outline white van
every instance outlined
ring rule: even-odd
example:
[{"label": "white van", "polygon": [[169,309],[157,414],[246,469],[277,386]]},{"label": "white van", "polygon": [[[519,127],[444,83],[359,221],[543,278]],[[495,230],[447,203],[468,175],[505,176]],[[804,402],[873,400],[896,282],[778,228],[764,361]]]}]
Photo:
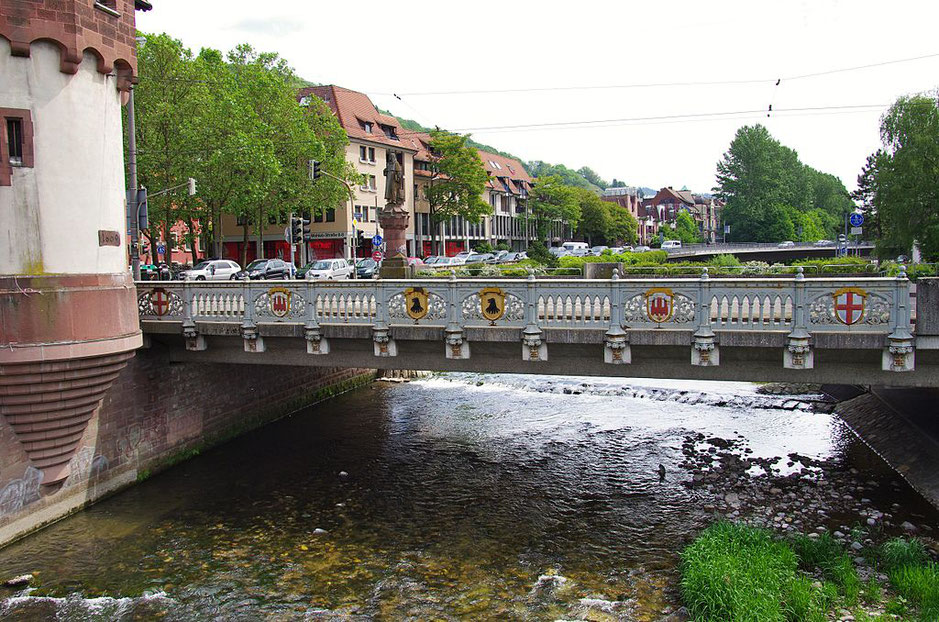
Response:
[{"label": "white van", "polygon": [[587,244],[583,242],[564,242],[560,247],[572,254],[575,251],[582,251],[586,252],[588,248]]},{"label": "white van", "polygon": [[682,249],[682,244],[680,240],[666,240],[662,242],[661,247],[662,250],[677,249]]}]

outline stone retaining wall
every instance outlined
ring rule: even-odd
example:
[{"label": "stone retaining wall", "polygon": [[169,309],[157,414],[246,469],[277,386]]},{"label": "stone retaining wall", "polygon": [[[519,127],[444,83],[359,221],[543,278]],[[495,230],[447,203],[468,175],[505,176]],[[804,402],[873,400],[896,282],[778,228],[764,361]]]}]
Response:
[{"label": "stone retaining wall", "polygon": [[0,416],[0,546],[198,452],[203,449],[375,378],[374,370],[285,366],[170,363],[167,351],[158,345],[137,352],[117,378],[86,428],[70,464],[71,474],[59,484],[43,485],[43,474],[31,462],[9,423]]}]

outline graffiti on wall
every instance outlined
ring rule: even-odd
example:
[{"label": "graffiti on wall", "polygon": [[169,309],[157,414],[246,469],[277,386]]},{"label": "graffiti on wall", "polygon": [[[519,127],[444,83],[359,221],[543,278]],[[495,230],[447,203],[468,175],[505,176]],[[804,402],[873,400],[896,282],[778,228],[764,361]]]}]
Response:
[{"label": "graffiti on wall", "polygon": [[40,499],[40,487],[43,477],[42,471],[30,466],[25,469],[23,477],[9,482],[0,491],[0,516],[6,516],[17,512],[27,505]]}]

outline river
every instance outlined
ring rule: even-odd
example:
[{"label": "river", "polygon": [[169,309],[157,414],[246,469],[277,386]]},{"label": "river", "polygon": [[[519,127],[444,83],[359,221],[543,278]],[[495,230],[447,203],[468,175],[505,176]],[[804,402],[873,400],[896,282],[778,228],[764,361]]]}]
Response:
[{"label": "river", "polygon": [[763,396],[753,384],[511,375],[446,374],[408,383],[376,383],[303,411],[198,456],[0,551],[0,578],[28,572],[36,576],[32,589],[4,592],[0,617],[16,620],[269,620],[476,619],[525,620],[584,619],[658,620],[681,607],[677,592],[679,550],[703,527],[720,516],[753,518],[790,530],[863,526],[870,516],[887,532],[908,519],[925,530],[939,524],[937,516],[833,415],[816,410],[813,397]]}]

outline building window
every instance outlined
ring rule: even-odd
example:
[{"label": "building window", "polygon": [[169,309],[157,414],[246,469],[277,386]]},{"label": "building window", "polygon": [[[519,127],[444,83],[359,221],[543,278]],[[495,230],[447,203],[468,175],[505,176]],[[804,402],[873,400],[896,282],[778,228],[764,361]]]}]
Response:
[{"label": "building window", "polygon": [[336,216],[336,212],[335,208],[329,208],[325,210],[325,222],[335,222]]},{"label": "building window", "polygon": [[376,191],[377,185],[376,175],[369,175],[368,178],[368,189],[371,191]]},{"label": "building window", "polygon": [[373,131],[373,124],[370,122],[361,122],[362,126],[362,128],[366,133],[371,134]]},{"label": "building window", "polygon": [[396,133],[396,129],[392,126],[382,124],[380,127],[388,139],[399,140]]},{"label": "building window", "polygon": [[368,161],[372,163],[375,163],[375,148],[373,147],[369,147],[368,150]]},{"label": "building window", "polygon": [[367,161],[367,147],[363,146],[360,146],[360,152],[359,159],[362,163]]},{"label": "building window", "polygon": [[94,0],[94,7],[114,17],[118,17],[121,15],[117,10],[117,4],[116,0]]},{"label": "building window", "polygon": [[11,118],[6,120],[7,130],[7,139],[9,163],[15,166],[22,166],[23,162],[23,134],[22,119],[15,119]]}]

